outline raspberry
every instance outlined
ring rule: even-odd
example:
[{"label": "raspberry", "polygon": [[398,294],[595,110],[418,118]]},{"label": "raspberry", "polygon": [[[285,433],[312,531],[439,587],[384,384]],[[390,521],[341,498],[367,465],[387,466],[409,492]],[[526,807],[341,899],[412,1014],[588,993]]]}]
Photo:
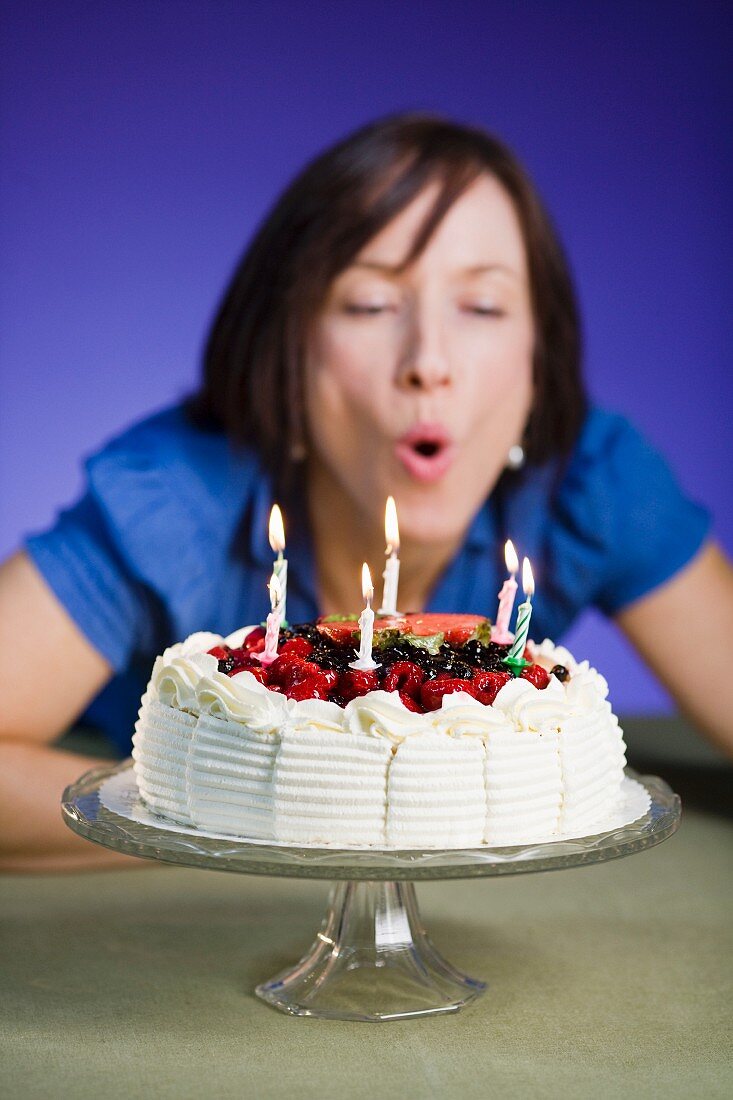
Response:
[{"label": "raspberry", "polygon": [[333,669],[321,669],[321,675],[327,684],[329,692],[333,692],[336,688],[340,679],[340,675],[338,671]]},{"label": "raspberry", "polygon": [[303,679],[288,686],[285,692],[288,698],[300,701],[311,699],[328,699],[329,689],[325,674],[320,672],[314,674],[306,675]]},{"label": "raspberry", "polygon": [[537,689],[541,690],[547,687],[550,677],[547,671],[540,665],[533,664],[524,668],[521,673],[521,678],[525,679],[532,683]]},{"label": "raspberry", "polygon": [[440,709],[443,697],[454,692],[461,691],[476,697],[477,693],[474,682],[442,675],[435,679],[422,684],[420,691],[420,700],[426,711],[432,711]]},{"label": "raspberry", "polygon": [[375,690],[379,687],[378,677],[376,670],[366,670],[350,669],[340,674],[338,686],[339,695],[347,702],[352,699],[366,694],[370,691]]},{"label": "raspberry", "polygon": [[308,675],[320,671],[317,665],[307,661],[297,654],[287,653],[277,657],[268,668],[270,682],[287,686],[289,684],[303,679]]},{"label": "raspberry", "polygon": [[243,649],[249,652],[261,652],[264,648],[265,636],[266,632],[264,627],[258,625],[247,635],[243,643]]},{"label": "raspberry", "polygon": [[260,665],[258,666],[238,666],[228,673],[231,678],[243,672],[248,672],[256,678],[261,684],[268,685],[268,677],[267,670]]},{"label": "raspberry", "polygon": [[279,655],[291,654],[302,657],[306,657],[313,652],[314,647],[307,638],[301,636],[297,636],[284,642],[279,649]]},{"label": "raspberry", "polygon": [[480,670],[475,673],[472,683],[476,690],[479,701],[485,705],[492,705],[500,689],[513,678],[510,672],[498,672],[486,670]]},{"label": "raspberry", "polygon": [[417,713],[424,713],[424,709],[418,700],[409,695],[405,691],[400,691],[399,694],[401,700],[407,710]]},{"label": "raspberry", "polygon": [[397,661],[389,668],[384,678],[383,687],[385,691],[390,692],[397,690],[401,695],[405,694],[414,698],[418,697],[421,684],[425,681],[425,673],[416,663],[409,661]]},{"label": "raspberry", "polygon": [[227,646],[218,645],[211,648],[207,653],[213,656],[219,660],[223,660],[229,657],[230,651]]}]

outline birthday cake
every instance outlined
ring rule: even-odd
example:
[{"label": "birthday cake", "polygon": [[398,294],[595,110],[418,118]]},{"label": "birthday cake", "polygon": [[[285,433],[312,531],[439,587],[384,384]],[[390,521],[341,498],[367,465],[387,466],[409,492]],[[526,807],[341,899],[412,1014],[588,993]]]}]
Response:
[{"label": "birthday cake", "polygon": [[510,646],[491,641],[491,624],[480,616],[423,614],[377,618],[373,625],[373,668],[353,668],[360,633],[355,619],[323,620],[279,630],[270,663],[263,661],[265,629],[248,626],[225,639],[210,633],[197,633],[158,656],[141,706],[133,743],[134,768],[141,799],[155,813],[181,825],[216,833],[299,845],[396,848],[459,848],[524,844],[598,833],[621,801],[625,759],[623,734],[608,702],[606,681],[598,672],[549,640],[527,645],[519,661],[506,664]]}]

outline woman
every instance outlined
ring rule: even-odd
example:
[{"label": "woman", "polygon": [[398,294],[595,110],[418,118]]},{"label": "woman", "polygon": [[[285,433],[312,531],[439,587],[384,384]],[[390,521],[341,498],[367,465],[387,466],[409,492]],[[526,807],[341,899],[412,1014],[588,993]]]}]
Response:
[{"label": "woman", "polygon": [[[4,683],[0,769],[4,866],[30,868],[90,866],[114,858],[78,841],[58,820],[58,793],[86,764],[49,746],[84,710],[128,751],[134,712],[155,653],[194,630],[228,631],[263,617],[271,557],[265,530],[271,501],[281,500],[288,520],[289,616],[293,621],[358,609],[361,561],[381,572],[384,498],[396,495],[402,532],[400,606],[491,613],[504,570],[500,554],[507,535],[532,559],[539,580],[532,635],[558,638],[584,606],[596,605],[613,617],[697,726],[733,756],[733,700],[726,648],[733,631],[733,571],[709,538],[706,513],[683,498],[664,464],[623,419],[588,408],[580,379],[578,319],[568,267],[540,201],[511,152],[483,132],[426,116],[398,116],[367,126],[318,158],[290,186],[261,227],[233,278],[209,337],[202,390],[192,401],[135,426],[89,461],[87,493],[46,533],[34,537],[0,572]],[[690,653],[706,653],[690,675]]]}]

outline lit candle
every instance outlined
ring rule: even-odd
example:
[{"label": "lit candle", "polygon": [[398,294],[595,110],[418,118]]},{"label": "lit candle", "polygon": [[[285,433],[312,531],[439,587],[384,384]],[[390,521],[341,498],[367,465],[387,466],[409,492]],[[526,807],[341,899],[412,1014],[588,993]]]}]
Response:
[{"label": "lit candle", "polygon": [[372,650],[374,615],[371,605],[371,601],[373,597],[373,587],[368,566],[364,562],[362,570],[362,590],[366,605],[359,618],[360,644],[357,660],[349,664],[351,668],[362,670],[371,670],[379,666],[372,658]]},{"label": "lit candle", "polygon": [[397,596],[400,566],[398,554],[400,545],[396,506],[393,496],[388,496],[385,509],[386,565],[383,574],[384,583],[382,605],[379,611],[379,615],[397,615]]},{"label": "lit candle", "polygon": [[281,511],[278,505],[274,504],[271,510],[269,524],[269,540],[272,550],[277,553],[277,557],[273,564],[273,570],[278,579],[281,591],[282,619],[285,624],[286,618],[286,607],[288,562],[284,557],[285,541],[283,519]]},{"label": "lit candle", "polygon": [[505,559],[507,568],[510,575],[505,581],[499,593],[499,604],[496,621],[491,633],[491,640],[499,644],[510,644],[515,636],[509,631],[509,623],[514,604],[517,587],[515,576],[519,566],[516,550],[511,540],[507,540],[505,544]]},{"label": "lit candle", "polygon": [[267,617],[265,643],[263,652],[254,655],[264,665],[269,665],[276,659],[280,628],[283,618],[282,588],[275,572],[273,572],[269,584],[271,611]]},{"label": "lit candle", "polygon": [[528,635],[532,609],[531,599],[534,592],[534,581],[529,560],[526,556],[523,560],[522,582],[526,600],[518,607],[514,640],[508,656],[504,659],[504,663],[508,665],[515,676],[519,675],[524,667],[529,663],[523,657]]}]

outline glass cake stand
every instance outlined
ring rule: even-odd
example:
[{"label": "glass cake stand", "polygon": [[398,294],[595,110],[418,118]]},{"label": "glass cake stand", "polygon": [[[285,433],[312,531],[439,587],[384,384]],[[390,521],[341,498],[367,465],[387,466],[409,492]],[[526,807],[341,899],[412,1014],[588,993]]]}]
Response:
[{"label": "glass cake stand", "polygon": [[[217,837],[195,829],[172,825],[153,815],[140,801],[130,761],[116,767],[91,770],[63,792],[62,809],[67,826],[83,837],[124,854],[188,866],[241,873],[335,880],[321,928],[310,950],[296,965],[255,988],[256,994],[275,1008],[292,1015],[363,1021],[384,1021],[456,1012],[482,994],[487,985],[458,971],[435,950],[422,926],[413,882],[557,870],[624,857],[652,847],[674,834],[682,812],[679,797],[657,776],[639,776],[627,769],[627,776],[644,785],[652,800],[644,817],[617,830],[583,838],[522,846],[452,850],[389,850],[300,847],[228,837]],[[106,808],[111,801],[118,813]]]}]

